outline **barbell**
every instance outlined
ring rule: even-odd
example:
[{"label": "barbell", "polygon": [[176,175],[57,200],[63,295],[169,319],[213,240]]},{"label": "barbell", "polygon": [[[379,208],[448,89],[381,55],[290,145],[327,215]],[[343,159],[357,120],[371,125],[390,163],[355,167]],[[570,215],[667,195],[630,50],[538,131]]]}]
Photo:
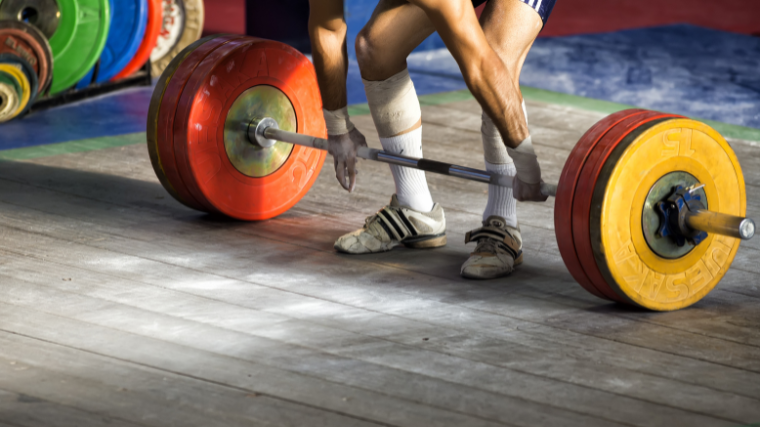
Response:
[{"label": "barbell", "polygon": [[[755,222],[745,217],[746,201],[743,176],[737,158],[726,141],[708,125],[681,116],[631,108],[610,115],[589,128],[570,153],[558,185],[542,184],[542,193],[555,197],[555,229],[560,253],[573,278],[589,292],[601,298],[655,310],[676,310],[693,304],[709,293],[726,273],[737,252],[741,240],[754,236]],[[296,204],[311,188],[326,157],[327,143],[320,95],[313,66],[301,53],[282,43],[239,35],[215,35],[196,41],[176,56],[159,78],[149,108],[147,140],[151,162],[161,183],[173,197],[190,208],[210,213],[218,213],[242,220],[262,220],[277,216]],[[511,178],[476,169],[420,158],[413,158],[364,147],[357,154],[362,158],[495,185],[511,186]]]}]

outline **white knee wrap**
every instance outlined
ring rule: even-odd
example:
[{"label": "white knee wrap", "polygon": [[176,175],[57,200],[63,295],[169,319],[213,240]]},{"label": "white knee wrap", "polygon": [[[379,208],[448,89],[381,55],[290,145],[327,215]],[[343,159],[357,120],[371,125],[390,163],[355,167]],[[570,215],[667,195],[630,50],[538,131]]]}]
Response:
[{"label": "white knee wrap", "polygon": [[408,70],[404,69],[403,71],[383,81],[371,81],[363,80],[369,107],[376,127],[380,137],[391,137],[411,128],[421,119],[421,111],[413,83],[409,75]]}]

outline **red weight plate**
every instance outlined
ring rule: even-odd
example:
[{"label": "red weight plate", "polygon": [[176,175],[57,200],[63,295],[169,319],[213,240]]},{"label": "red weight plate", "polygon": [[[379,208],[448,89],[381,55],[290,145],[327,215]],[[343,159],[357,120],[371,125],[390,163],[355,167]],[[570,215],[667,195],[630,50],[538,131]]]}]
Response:
[{"label": "red weight plate", "polygon": [[0,21],[0,54],[5,53],[11,53],[21,57],[27,61],[32,67],[38,78],[38,94],[43,95],[51,83],[52,77],[52,52],[47,40],[40,30],[33,26],[19,21]]},{"label": "red weight plate", "polygon": [[[149,156],[156,175],[162,185],[170,194],[174,198],[188,207],[199,210],[204,208],[192,199],[182,199],[174,187],[185,187],[181,181],[171,182],[164,172],[164,166],[159,151],[159,134],[163,132],[162,128],[159,132],[159,115],[167,87],[173,78],[177,69],[190,54],[201,45],[223,35],[212,35],[195,42],[184,49],[172,59],[157,81],[149,105],[146,137]],[[163,143],[167,142],[164,137]],[[169,139],[169,143],[174,141]]]},{"label": "red weight plate", "polygon": [[194,49],[180,64],[167,85],[158,113],[158,119],[156,124],[158,155],[164,173],[167,179],[172,185],[177,194],[180,201],[195,209],[212,213],[216,210],[204,200],[198,200],[188,188],[188,184],[179,173],[175,155],[174,145],[176,140],[174,132],[174,125],[177,114],[177,108],[180,98],[187,83],[196,67],[210,54],[220,47],[245,37],[240,35],[221,35],[210,40]]},{"label": "red weight plate", "polygon": [[598,122],[587,131],[580,139],[571,152],[565,164],[559,181],[555,203],[554,219],[555,223],[555,231],[560,252],[564,262],[574,279],[587,291],[600,298],[609,299],[593,285],[584,272],[577,254],[574,241],[572,224],[573,212],[573,200],[576,195],[576,188],[583,166],[587,160],[588,156],[601,138],[613,127],[623,120],[631,116],[643,113],[647,110],[635,109],[630,109],[611,114]]},{"label": "red weight plate", "polygon": [[[199,65],[185,88],[177,110],[177,120],[174,127],[176,160],[189,190],[199,199],[204,198],[218,211],[230,217],[245,220],[261,220],[274,217],[284,212],[294,205],[306,194],[317,177],[327,152],[295,145],[289,155],[280,167],[266,176],[250,177],[238,171],[227,156],[224,138],[224,123],[233,104],[243,92],[256,86],[270,86],[281,91],[291,104],[296,118],[297,132],[326,138],[326,130],[321,111],[322,105],[315,72],[310,62],[296,50],[279,42],[252,38],[243,41],[237,41],[219,48]],[[195,189],[189,185],[191,181],[195,183]]]},{"label": "red weight plate", "polygon": [[653,111],[646,112],[633,115],[619,122],[602,137],[589,154],[581,172],[576,188],[576,194],[573,200],[572,212],[573,216],[573,235],[576,252],[582,268],[590,282],[602,293],[610,299],[624,303],[631,303],[627,297],[619,294],[609,286],[598,268],[591,243],[590,228],[591,203],[595,187],[602,169],[610,155],[618,144],[627,136],[633,132],[640,126],[658,119],[680,117],[680,116]]},{"label": "red weight plate", "polygon": [[131,75],[142,67],[148,60],[156,44],[162,28],[163,18],[163,5],[162,0],[148,0],[148,9],[147,24],[143,39],[136,53],[130,61],[112,80],[116,80],[127,77]]}]

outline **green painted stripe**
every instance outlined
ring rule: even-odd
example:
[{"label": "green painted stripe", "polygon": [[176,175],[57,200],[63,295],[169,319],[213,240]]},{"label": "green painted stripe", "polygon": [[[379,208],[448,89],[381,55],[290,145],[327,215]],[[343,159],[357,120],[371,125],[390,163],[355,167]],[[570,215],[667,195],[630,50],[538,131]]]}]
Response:
[{"label": "green painted stripe", "polygon": [[[134,133],[125,135],[88,139],[48,145],[22,148],[0,151],[0,159],[9,160],[24,160],[73,153],[83,152],[136,144],[145,143],[145,133]],[[544,90],[525,86],[521,86],[523,97],[528,100],[560,105],[607,114],[630,108],[637,108],[633,106]],[[703,119],[695,119],[705,123],[714,128],[725,137],[753,141],[760,141],[760,129],[751,128]],[[421,106],[432,106],[475,99],[468,90],[461,90],[418,96]],[[371,112],[365,103],[348,106],[349,115],[354,116],[367,115]]]},{"label": "green painted stripe", "polygon": [[[566,106],[600,113],[609,114],[626,109],[639,107],[562,93],[524,86],[521,86],[521,91],[524,98],[528,100]],[[704,119],[694,118],[709,125],[725,137],[753,141],[760,141],[760,129],[751,128]],[[438,105],[461,101],[474,100],[474,96],[467,90],[456,91],[419,96],[420,104],[424,106]],[[369,109],[366,103],[349,106],[349,114],[353,116],[369,114]]]},{"label": "green painted stripe", "polygon": [[363,103],[361,104],[356,104],[348,106],[348,110],[349,116],[356,116],[369,115],[370,111],[367,103]]},{"label": "green painted stripe", "polygon": [[68,154],[98,150],[142,143],[146,143],[146,134],[143,132],[116,136],[103,137],[73,141],[39,146],[29,147],[0,151],[0,159],[5,160],[24,160]]},{"label": "green painted stripe", "polygon": [[[573,107],[590,111],[594,111],[606,114],[610,114],[621,110],[638,107],[606,101],[555,92],[529,87],[521,86],[521,90],[524,98],[529,100]],[[760,129],[753,128],[730,124],[705,119],[693,118],[712,127],[724,137],[752,141],[760,141]]]}]

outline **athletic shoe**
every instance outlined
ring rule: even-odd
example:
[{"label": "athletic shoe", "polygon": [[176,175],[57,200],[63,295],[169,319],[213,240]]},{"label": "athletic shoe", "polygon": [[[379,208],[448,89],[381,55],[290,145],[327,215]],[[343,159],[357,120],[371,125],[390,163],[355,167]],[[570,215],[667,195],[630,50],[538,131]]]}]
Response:
[{"label": "athletic shoe", "polygon": [[436,202],[431,212],[418,212],[406,206],[400,205],[394,193],[390,203],[375,214],[367,218],[363,228],[339,237],[333,247],[340,252],[355,254],[375,253],[387,251],[400,244],[404,245],[410,248],[434,248],[446,245],[445,224],[445,218],[443,208]]},{"label": "athletic shoe", "polygon": [[490,279],[508,275],[519,265],[523,263],[522,241],[519,229],[507,226],[504,219],[498,216],[490,216],[483,223],[483,227],[471,231],[466,234],[465,243],[473,241],[478,242],[475,250],[463,265],[461,271],[463,277],[475,279]]}]

